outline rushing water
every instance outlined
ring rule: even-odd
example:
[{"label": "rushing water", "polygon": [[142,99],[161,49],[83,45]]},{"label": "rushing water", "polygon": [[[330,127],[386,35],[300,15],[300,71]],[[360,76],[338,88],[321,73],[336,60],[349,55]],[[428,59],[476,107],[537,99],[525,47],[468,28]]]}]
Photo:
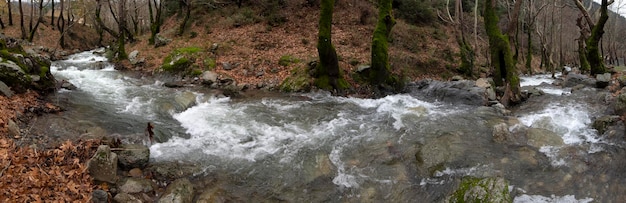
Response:
[{"label": "rushing water", "polygon": [[[624,200],[625,180],[622,171],[625,166],[623,144],[609,141],[590,128],[590,123],[607,108],[596,97],[598,90],[586,89],[570,94],[570,90],[550,85],[554,79],[545,76],[525,77],[522,81],[523,86],[536,86],[547,93],[514,110],[514,116],[502,116],[494,108],[457,105],[419,100],[414,93],[388,96],[380,99],[366,99],[335,97],[325,93],[293,94],[269,94],[262,97],[235,99],[220,96],[202,89],[169,89],[161,86],[162,82],[148,78],[131,77],[117,71],[101,57],[86,52],[71,56],[69,60],[55,62],[52,70],[55,76],[66,79],[77,86],[77,91],[61,90],[57,97],[69,106],[65,118],[80,122],[89,122],[112,133],[118,133],[127,141],[140,142],[146,122],[154,123],[159,135],[158,142],[150,146],[152,162],[179,162],[197,165],[201,170],[194,175],[195,184],[199,191],[218,191],[223,198],[238,201],[345,202],[442,202],[463,176],[489,177],[500,176],[508,180],[516,202],[617,202]],[[523,134],[529,129],[543,129],[555,133],[563,142],[557,146],[531,146],[525,143],[502,144],[492,141],[492,127],[499,123],[506,123],[513,134]],[[191,97],[194,101],[186,102]]]}]

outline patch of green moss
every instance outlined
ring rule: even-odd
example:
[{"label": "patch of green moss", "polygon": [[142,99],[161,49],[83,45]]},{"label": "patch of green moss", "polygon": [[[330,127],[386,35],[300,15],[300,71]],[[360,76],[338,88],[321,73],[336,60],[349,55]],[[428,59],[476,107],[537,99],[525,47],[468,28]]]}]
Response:
[{"label": "patch of green moss", "polygon": [[293,63],[299,63],[301,60],[297,58],[290,55],[285,55],[280,57],[278,64],[282,66],[288,66]]},{"label": "patch of green moss", "polygon": [[210,70],[214,70],[217,65],[216,61],[215,60],[215,59],[209,57],[204,59],[203,63],[206,69]]},{"label": "patch of green moss", "polygon": [[192,75],[190,76],[198,76],[202,75],[203,71],[200,69],[193,69],[190,74]]},{"label": "patch of green moss", "polygon": [[[453,203],[475,202],[486,203],[503,203],[512,202],[508,188],[508,184],[505,180],[505,184],[503,188],[494,188],[495,182],[499,181],[495,178],[483,178],[469,177],[469,176],[463,178],[457,190],[453,194],[450,198],[448,202]],[[469,192],[475,187],[479,187],[483,189],[486,193],[485,195],[474,196],[478,194],[470,195],[465,195]]]},{"label": "patch of green moss", "polygon": [[45,78],[47,74],[49,71],[49,67],[45,66],[42,66],[40,70],[39,76],[42,78]]},{"label": "patch of green moss", "polygon": [[164,59],[162,66],[161,65],[162,70],[170,72],[182,72],[187,71],[189,67],[195,63],[195,58],[196,54],[203,51],[203,49],[199,47],[182,47],[184,48],[175,49],[166,57]]},{"label": "patch of green moss", "polygon": [[312,78],[309,75],[306,70],[306,67],[298,67],[293,69],[291,75],[286,78],[285,79],[281,84],[280,86],[280,90],[284,92],[307,92],[311,90],[311,82],[310,82]]}]

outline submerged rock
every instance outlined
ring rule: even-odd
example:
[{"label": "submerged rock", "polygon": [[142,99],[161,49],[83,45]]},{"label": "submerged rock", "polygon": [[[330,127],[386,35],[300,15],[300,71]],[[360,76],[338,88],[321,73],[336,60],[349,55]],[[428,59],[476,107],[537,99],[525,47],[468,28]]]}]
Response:
[{"label": "submerged rock", "polygon": [[561,136],[551,131],[545,129],[537,128],[529,128],[527,131],[527,135],[528,143],[531,147],[532,146],[539,148],[543,146],[560,146],[564,145],[564,142]]}]

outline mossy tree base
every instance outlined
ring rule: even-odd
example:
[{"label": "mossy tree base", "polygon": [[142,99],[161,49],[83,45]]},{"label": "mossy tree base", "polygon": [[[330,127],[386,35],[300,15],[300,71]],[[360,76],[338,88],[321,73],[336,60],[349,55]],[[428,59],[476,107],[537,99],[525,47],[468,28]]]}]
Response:
[{"label": "mossy tree base", "polygon": [[331,30],[333,9],[335,2],[334,0],[321,0],[321,8],[319,24],[318,42],[317,46],[319,58],[319,62],[315,68],[315,84],[318,88],[331,91],[336,90],[341,91],[349,87],[348,83],[343,78],[339,68],[337,53],[332,43]]},{"label": "mossy tree base", "polygon": [[388,44],[388,39],[392,29],[396,22],[392,13],[392,0],[381,0],[379,3],[379,18],[373,35],[371,51],[371,69],[366,73],[365,77],[371,85],[385,91],[392,88],[395,93],[401,91],[403,86],[397,76],[393,76],[391,73],[391,68],[389,63]]},{"label": "mossy tree base", "polygon": [[503,35],[498,25],[499,20],[495,11],[495,7],[492,0],[486,0],[484,18],[485,26],[489,40],[489,46],[492,65],[494,69],[494,81],[497,86],[502,86],[506,87],[504,95],[501,95],[501,102],[505,105],[520,103],[523,99],[520,88],[520,83],[518,75],[508,39],[507,35]]}]

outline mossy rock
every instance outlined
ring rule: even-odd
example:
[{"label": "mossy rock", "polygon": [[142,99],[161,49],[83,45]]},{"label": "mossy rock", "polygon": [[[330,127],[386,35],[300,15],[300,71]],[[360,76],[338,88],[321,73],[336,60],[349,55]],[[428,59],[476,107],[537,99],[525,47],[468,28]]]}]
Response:
[{"label": "mossy rock", "polygon": [[293,69],[291,75],[286,78],[285,79],[281,84],[280,86],[280,90],[284,92],[307,92],[311,90],[311,84],[312,78],[307,72],[307,68],[305,67],[298,67]]},{"label": "mossy rock", "polygon": [[447,202],[452,203],[478,202],[483,203],[508,203],[513,201],[509,192],[508,181],[502,178],[496,177],[483,178],[469,177],[464,177],[461,182],[458,188],[448,200]]},{"label": "mossy rock", "polygon": [[184,72],[188,72],[190,67],[195,63],[197,58],[199,54],[197,53],[203,52],[203,49],[198,47],[183,47],[185,48],[180,48],[173,51],[163,60],[163,64],[161,66],[162,70],[168,72],[177,72],[175,73]]},{"label": "mossy rock", "polygon": [[26,53],[21,46],[17,45],[8,48],[5,41],[9,38],[1,38],[4,36],[0,36],[0,46],[4,49],[0,49],[0,79],[13,89],[15,92],[20,93],[24,92],[28,89],[32,89],[40,91],[49,92],[54,90],[56,83],[56,81],[50,71],[50,67],[51,63],[49,59],[39,55],[31,55]]}]

